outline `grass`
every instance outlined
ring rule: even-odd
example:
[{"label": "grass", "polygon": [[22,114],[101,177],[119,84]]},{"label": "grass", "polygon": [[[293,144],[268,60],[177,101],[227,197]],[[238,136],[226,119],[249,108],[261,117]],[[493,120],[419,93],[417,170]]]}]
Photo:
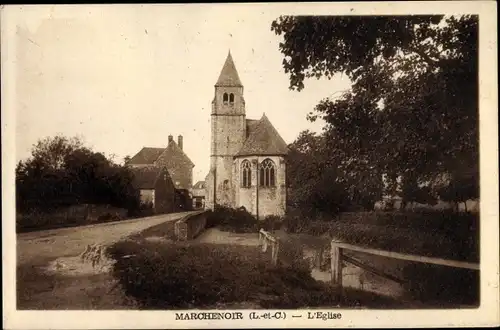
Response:
[{"label": "grass", "polygon": [[136,300],[142,309],[163,309],[212,308],[219,305],[234,305],[240,303],[248,303],[265,308],[292,308],[315,307],[380,307],[394,308],[401,305],[392,299],[378,296],[374,294],[355,290],[347,290],[342,293],[321,282],[314,280],[311,276],[308,268],[293,261],[293,251],[290,255],[290,259],[275,267],[271,266],[268,254],[263,254],[257,247],[209,244],[154,242],[143,240],[127,240],[115,244],[109,251],[111,257],[116,260],[113,273],[124,289],[126,294]]}]

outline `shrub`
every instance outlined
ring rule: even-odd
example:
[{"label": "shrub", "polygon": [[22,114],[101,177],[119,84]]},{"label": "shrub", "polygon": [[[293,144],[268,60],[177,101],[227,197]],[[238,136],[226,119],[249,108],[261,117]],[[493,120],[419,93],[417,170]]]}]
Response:
[{"label": "shrub", "polygon": [[219,227],[221,230],[226,231],[241,233],[250,232],[255,232],[259,230],[259,221],[243,207],[236,209],[231,208],[222,206],[216,206],[214,210],[209,212],[207,219],[207,227]]},{"label": "shrub", "polygon": [[311,221],[315,218],[314,216],[306,215],[298,209],[293,209],[289,208],[284,218],[283,222],[283,226],[287,232],[294,233],[298,233],[304,231],[304,229],[308,227]]},{"label": "shrub", "polygon": [[285,224],[288,232],[308,234],[318,236],[326,234],[346,242],[369,247],[409,253],[426,255],[475,262],[479,261],[479,219],[477,214],[445,211],[427,211],[407,212],[354,212],[342,213],[339,217],[322,218],[330,221],[319,221],[315,218],[304,216],[299,213],[289,213],[285,218]]},{"label": "shrub", "polygon": [[348,300],[337,292],[331,290],[328,285],[315,281],[311,276],[307,268],[285,264],[274,267],[270,265],[269,254],[264,254],[254,247],[211,244],[199,244],[193,245],[130,240],[116,243],[108,249],[108,254],[116,261],[112,271],[128,296],[134,298],[142,309],[163,309],[212,308],[218,304],[225,304],[239,302],[258,302],[263,308],[289,308],[334,306],[345,301],[353,307],[360,303],[356,300]]},{"label": "shrub", "polygon": [[33,209],[29,212],[23,213],[18,212],[16,215],[16,228],[17,232],[24,232],[59,228],[86,225],[105,222],[122,220],[127,217],[125,213],[127,210],[112,207],[108,204],[79,204],[66,207],[55,208],[48,210],[39,210]]},{"label": "shrub", "polygon": [[265,255],[261,253],[254,247],[240,247],[235,251],[234,247],[229,246],[204,244],[200,245],[178,245],[164,243],[124,241],[116,244],[110,248],[108,253],[117,261],[114,266],[113,272],[123,286],[127,295],[134,297],[145,308],[186,308],[194,306],[202,306],[219,303],[250,300],[250,295],[255,291],[250,288],[265,274],[268,267]]},{"label": "shrub", "polygon": [[279,216],[271,215],[269,216],[267,216],[259,223],[261,228],[267,231],[274,232],[275,230],[279,230],[283,224],[284,218]]}]

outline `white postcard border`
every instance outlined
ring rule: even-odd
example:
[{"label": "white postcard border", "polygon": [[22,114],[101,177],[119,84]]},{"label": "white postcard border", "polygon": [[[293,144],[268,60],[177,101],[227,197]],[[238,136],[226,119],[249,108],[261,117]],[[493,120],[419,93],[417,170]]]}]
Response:
[{"label": "white postcard border", "polygon": [[[315,309],[343,314],[340,320],[307,319],[307,312],[314,310],[278,310],[288,314],[286,320],[248,320],[249,310],[233,310],[244,314],[244,320],[211,320],[183,321],[175,320],[175,311],[17,311],[15,282],[16,246],[14,200],[15,138],[15,119],[16,45],[12,43],[17,23],[25,18],[27,14],[38,12],[42,15],[50,15],[51,6],[3,6],[1,14],[2,50],[1,56],[2,74],[2,201],[3,293],[4,329],[91,329],[106,328],[110,329],[127,328],[223,328],[246,327],[254,328],[285,327],[305,328],[328,327],[415,327],[485,326],[499,324],[499,273],[498,194],[498,146],[497,41],[496,3],[492,1],[431,1],[419,2],[315,3],[244,4],[232,5],[227,4],[175,5],[180,6],[232,6],[232,10],[262,10],[276,12],[276,17],[283,14],[357,15],[455,14],[466,13],[479,15],[480,33],[480,122],[481,256],[481,306],[476,309],[444,310],[389,310]],[[98,10],[99,5],[79,5],[89,9]],[[65,6],[69,16],[73,14],[74,6]],[[302,318],[292,318],[290,314],[301,314]],[[130,4],[117,6],[140,6]]]}]

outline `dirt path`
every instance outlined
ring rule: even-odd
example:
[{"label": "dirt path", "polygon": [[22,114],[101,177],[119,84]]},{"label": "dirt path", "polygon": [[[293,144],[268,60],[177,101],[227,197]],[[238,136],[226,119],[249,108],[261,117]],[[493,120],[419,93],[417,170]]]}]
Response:
[{"label": "dirt path", "polygon": [[105,223],[87,226],[75,227],[17,234],[17,258],[18,266],[25,264],[37,263],[36,260],[69,256],[75,256],[83,252],[86,246],[90,244],[110,244],[122,238],[133,234],[162,223],[175,220],[189,213],[187,212],[182,212],[129,220]]},{"label": "dirt path", "polygon": [[85,226],[26,233],[17,235],[17,308],[23,309],[113,309],[134,308],[134,303],[129,301],[119,289],[112,290],[115,285],[115,280],[105,269],[93,267],[87,263],[82,263],[79,256],[88,245],[94,244],[109,245],[123,238],[163,223],[172,222],[189,213],[183,212],[130,220]]},{"label": "dirt path", "polygon": [[235,233],[222,231],[217,228],[211,228],[206,230],[199,236],[194,241],[201,243],[224,244],[230,244],[252,246],[259,246],[259,233]]}]

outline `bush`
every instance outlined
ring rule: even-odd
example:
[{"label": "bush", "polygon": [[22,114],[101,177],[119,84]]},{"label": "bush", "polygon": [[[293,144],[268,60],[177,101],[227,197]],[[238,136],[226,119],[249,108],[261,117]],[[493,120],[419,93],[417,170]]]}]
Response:
[{"label": "bush", "polygon": [[304,216],[299,213],[289,213],[285,218],[285,223],[288,232],[308,234],[318,236],[326,234],[351,244],[408,253],[426,255],[475,262],[479,262],[479,218],[477,214],[442,211],[429,211],[407,212],[356,212],[342,213],[338,217],[322,218],[330,221],[322,221]]},{"label": "bush", "polygon": [[259,221],[251,214],[244,208],[235,209],[227,207],[221,206],[216,206],[214,210],[209,212],[207,219],[207,228],[213,227],[217,227],[224,231],[234,232],[238,233],[255,232],[259,230]]},{"label": "bush", "polygon": [[[116,261],[112,271],[127,295],[134,298],[142,309],[165,309],[212,308],[218,304],[224,304],[240,302],[258,302],[263,308],[290,308],[335,306],[347,299],[336,292],[331,290],[328,285],[316,281],[311,277],[307,268],[290,265],[270,266],[269,254],[264,254],[255,247],[208,244],[193,245],[130,240],[116,243],[108,249],[108,254]],[[352,299],[346,302],[351,306],[357,306],[360,302]]]},{"label": "bush", "polygon": [[231,246],[203,244],[190,246],[177,244],[125,241],[116,244],[110,248],[108,253],[117,261],[114,266],[113,272],[125,289],[126,294],[135,298],[145,308],[182,308],[197,307],[219,303],[224,303],[250,300],[256,286],[268,281],[263,279],[269,271],[268,257],[254,247],[240,247],[236,249]]},{"label": "bush", "polygon": [[123,220],[127,217],[127,210],[113,207],[108,204],[79,204],[66,207],[55,208],[50,210],[32,210],[28,213],[22,213],[18,212],[16,215],[16,228],[17,232],[23,232],[53,229],[67,227],[88,225],[98,223]]},{"label": "bush", "polygon": [[283,225],[288,233],[299,233],[304,231],[310,224],[312,220],[316,218],[315,216],[307,215],[300,211],[301,210],[289,208],[285,216],[283,221]]},{"label": "bush", "polygon": [[266,216],[260,223],[260,227],[263,229],[267,231],[273,232],[277,230],[281,229],[284,219],[283,217],[272,215],[268,216]]}]

